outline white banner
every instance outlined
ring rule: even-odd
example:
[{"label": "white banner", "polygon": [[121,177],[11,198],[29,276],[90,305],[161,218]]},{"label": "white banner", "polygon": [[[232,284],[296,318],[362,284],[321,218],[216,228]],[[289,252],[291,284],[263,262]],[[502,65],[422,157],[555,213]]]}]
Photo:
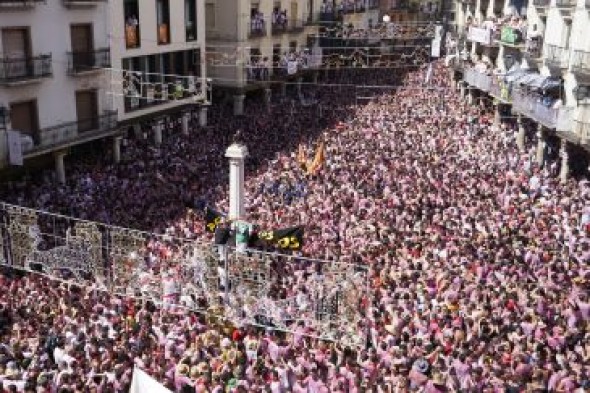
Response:
[{"label": "white banner", "polygon": [[491,42],[491,31],[485,28],[474,27],[470,27],[468,33],[468,40],[484,44],[490,44]]},{"label": "white banner", "polygon": [[136,366],[134,369],[131,387],[129,393],[173,393],[153,378],[143,371]]},{"label": "white banner", "polygon": [[22,144],[21,133],[17,131],[6,131],[7,133],[8,154],[9,164],[17,166],[22,166],[24,162],[23,155],[23,148]]},{"label": "white banner", "polygon": [[287,66],[287,71],[289,75],[293,75],[293,74],[297,73],[298,65],[297,61],[293,61],[295,60],[291,61],[288,61]]}]

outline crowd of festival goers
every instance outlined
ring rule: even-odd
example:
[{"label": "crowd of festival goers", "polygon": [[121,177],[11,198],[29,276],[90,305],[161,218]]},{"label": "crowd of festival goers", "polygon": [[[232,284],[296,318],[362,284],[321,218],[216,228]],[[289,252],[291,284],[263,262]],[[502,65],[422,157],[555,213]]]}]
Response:
[{"label": "crowd of festival goers", "polygon": [[[347,86],[303,86],[319,103],[310,107],[275,93],[270,110],[252,97],[243,116],[233,117],[224,104],[210,109],[208,127],[194,127],[186,137],[173,125],[160,146],[154,146],[149,131],[129,135],[124,144],[123,161],[115,165],[107,155],[69,158],[67,185],[57,186],[48,178],[30,178],[2,185],[2,197],[12,203],[122,226],[192,238],[207,237],[202,219],[185,208],[194,200],[226,212],[228,171],[224,152],[238,127],[250,152],[246,168],[246,220],[262,227],[306,226],[304,256],[355,263],[369,266],[371,299],[365,310],[369,325],[366,348],[348,348],[339,344],[261,328],[213,324],[204,316],[186,311],[172,310],[50,280],[37,275],[5,270],[0,278],[0,392],[128,392],[134,366],[138,366],[174,392],[582,392],[590,390],[590,278],[589,263],[590,188],[587,181],[573,178],[561,184],[550,161],[539,167],[534,152],[535,138],[528,138],[525,151],[517,150],[514,125],[508,120],[495,127],[490,110],[463,101],[449,79],[448,70],[436,64],[428,86],[424,86],[425,68],[406,72],[347,70],[322,76],[321,82],[353,81],[362,85],[402,85],[400,89],[381,89],[372,100],[357,100],[358,88]],[[312,157],[321,140],[325,145],[325,162],[317,173],[309,175],[296,159],[301,151]]]}]

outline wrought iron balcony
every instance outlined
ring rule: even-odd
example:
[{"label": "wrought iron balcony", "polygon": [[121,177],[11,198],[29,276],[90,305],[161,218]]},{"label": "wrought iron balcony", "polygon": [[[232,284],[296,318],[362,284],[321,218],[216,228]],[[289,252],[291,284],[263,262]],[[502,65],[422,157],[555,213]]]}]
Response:
[{"label": "wrought iron balcony", "polygon": [[101,138],[110,134],[117,128],[117,111],[106,111],[102,114],[93,118],[74,121],[61,124],[40,130],[35,138],[34,144],[26,149],[24,153],[27,156],[32,156],[42,154],[65,147],[82,143]]},{"label": "wrought iron balcony", "polygon": [[70,75],[74,75],[103,68],[107,68],[111,66],[110,57],[110,49],[106,48],[103,48],[88,52],[67,52],[68,62],[68,72]]},{"label": "wrought iron balcony", "polygon": [[528,117],[550,129],[557,129],[564,128],[559,125],[567,123],[566,117],[571,114],[564,108],[555,108],[551,106],[551,102],[545,102],[542,97],[537,94],[529,93],[520,89],[515,89],[512,94],[513,98],[513,109],[518,112]]},{"label": "wrought iron balcony", "polygon": [[249,28],[248,33],[248,38],[254,38],[263,37],[267,35],[266,23],[265,21],[255,20],[250,20]]},{"label": "wrought iron balcony", "polygon": [[46,3],[46,0],[0,0],[0,10],[5,8],[10,9],[22,9],[31,8],[40,3]]},{"label": "wrought iron balcony", "polygon": [[580,74],[590,75],[590,52],[583,51],[579,50],[575,50],[574,52],[572,66],[572,72]]},{"label": "wrought iron balcony", "polygon": [[576,0],[556,0],[556,6],[559,8],[572,8],[576,6],[577,2]]},{"label": "wrought iron balcony", "polygon": [[49,54],[32,57],[14,58],[0,58],[0,84],[8,85],[21,83],[38,79],[45,78],[52,76],[52,54]]},{"label": "wrought iron balcony", "polygon": [[550,0],[533,0],[533,5],[538,8],[542,8],[549,7],[550,3]]},{"label": "wrought iron balcony", "polygon": [[290,20],[287,25],[287,29],[288,33],[295,34],[303,32],[305,27],[303,21],[299,20]]},{"label": "wrought iron balcony", "polygon": [[286,21],[282,23],[280,22],[274,23],[272,24],[271,33],[273,35],[278,35],[286,33],[288,30],[288,21]]},{"label": "wrought iron balcony", "polygon": [[568,59],[567,57],[568,53],[568,49],[555,45],[546,44],[545,51],[546,54],[545,59],[546,59],[546,63],[548,67],[565,69],[568,65]]},{"label": "wrought iron balcony", "polygon": [[472,86],[476,87],[482,91],[489,92],[491,87],[491,76],[476,71],[475,69],[471,68],[464,71],[464,78],[465,82]]},{"label": "wrought iron balcony", "polygon": [[64,6],[69,7],[86,7],[95,6],[102,3],[105,3],[109,0],[62,0]]}]

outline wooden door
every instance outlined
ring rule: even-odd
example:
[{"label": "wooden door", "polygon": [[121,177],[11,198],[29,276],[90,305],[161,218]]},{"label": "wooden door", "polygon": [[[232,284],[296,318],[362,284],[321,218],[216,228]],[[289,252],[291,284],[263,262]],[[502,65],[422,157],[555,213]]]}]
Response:
[{"label": "wooden door", "polygon": [[26,77],[32,69],[30,59],[30,50],[28,29],[24,28],[8,28],[6,29],[2,29],[2,37],[3,53],[5,61],[4,68],[4,77],[8,79],[16,79]]},{"label": "wooden door", "polygon": [[76,110],[78,125],[78,132],[83,132],[93,130],[98,127],[98,119],[97,96],[95,90],[89,90],[85,91],[80,91],[76,92]]},{"label": "wooden door", "polygon": [[10,116],[12,129],[31,136],[38,143],[38,130],[37,107],[36,101],[32,100],[32,101],[13,103],[10,104]]}]

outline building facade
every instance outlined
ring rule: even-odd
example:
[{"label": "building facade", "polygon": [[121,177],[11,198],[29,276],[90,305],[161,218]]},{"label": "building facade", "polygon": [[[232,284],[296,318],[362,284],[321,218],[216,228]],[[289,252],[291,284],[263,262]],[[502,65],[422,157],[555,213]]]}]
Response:
[{"label": "building facade", "polygon": [[524,148],[526,133],[523,123],[532,122],[536,128],[537,147],[534,153],[540,166],[552,151],[561,164],[561,177],[566,180],[572,164],[579,165],[581,155],[577,153],[575,163],[570,153],[590,149],[590,42],[587,38],[590,34],[590,0],[532,0],[532,4],[510,0],[465,0],[456,4],[456,20],[458,43],[454,61],[456,68],[461,71],[462,87],[469,99],[473,100],[474,95],[486,95],[494,101],[497,121],[505,113],[516,118],[519,124],[518,143]]},{"label": "building facade", "polygon": [[[25,1],[0,2],[0,109],[2,141],[0,145],[0,168],[8,165],[10,159],[25,163],[41,156],[54,155],[58,179],[64,181],[63,159],[68,149],[77,145],[113,135],[116,131],[117,115],[105,87],[107,73],[103,69],[110,67],[110,51],[107,37],[108,27],[107,22],[108,8],[107,1],[87,1],[63,0],[50,2],[29,0]],[[20,141],[14,142],[10,158],[7,142],[9,130],[13,130]]]},{"label": "building facade", "polygon": [[205,50],[205,10],[203,1],[197,0],[110,0],[110,41],[112,64],[110,79],[112,97],[119,121],[123,124],[137,126],[139,121],[184,108],[201,110],[201,121],[206,123],[206,106],[210,101],[210,92],[206,77]]}]

